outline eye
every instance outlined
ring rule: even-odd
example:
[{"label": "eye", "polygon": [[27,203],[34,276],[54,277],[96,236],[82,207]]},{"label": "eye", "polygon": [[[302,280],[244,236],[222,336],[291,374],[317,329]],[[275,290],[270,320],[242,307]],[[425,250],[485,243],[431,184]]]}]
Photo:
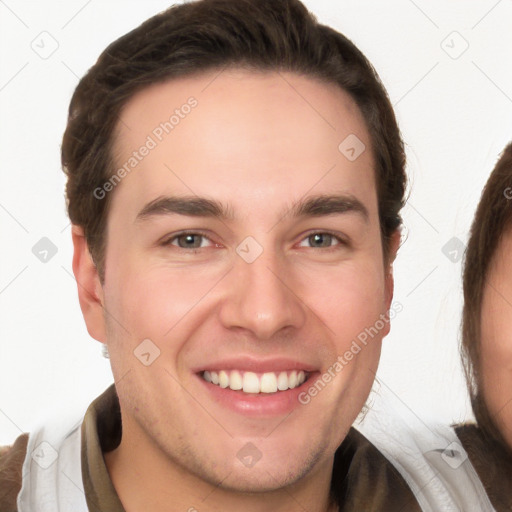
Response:
[{"label": "eye", "polygon": [[305,238],[303,240],[300,244],[301,247],[305,247],[304,242],[311,244],[310,247],[317,248],[329,248],[335,246],[342,245],[346,245],[346,242],[340,237],[328,232],[317,232],[311,234]]},{"label": "eye", "polygon": [[171,245],[176,246],[183,249],[199,249],[207,246],[212,243],[210,239],[205,235],[201,233],[195,232],[188,232],[175,235],[163,242],[162,245],[166,246]]}]

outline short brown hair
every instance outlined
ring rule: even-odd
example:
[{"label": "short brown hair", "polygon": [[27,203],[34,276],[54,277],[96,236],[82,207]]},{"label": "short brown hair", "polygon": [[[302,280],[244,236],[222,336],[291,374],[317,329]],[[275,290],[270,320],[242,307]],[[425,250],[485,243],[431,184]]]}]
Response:
[{"label": "short brown hair", "polygon": [[70,102],[68,122],[62,145],[62,165],[67,177],[66,195],[68,212],[71,222],[83,227],[88,246],[102,281],[104,277],[105,226],[111,195],[100,201],[92,193],[114,174],[115,164],[111,151],[121,109],[135,93],[151,84],[200,72],[234,66],[257,70],[290,71],[338,85],[350,95],[363,114],[372,140],[384,254],[386,255],[389,237],[401,225],[400,210],[403,206],[406,181],[404,148],[393,110],[384,88],[372,66],[351,41],[328,26],[321,25],[299,0],[202,0],[174,6],[149,19],[137,28],[110,44],[79,83]]},{"label": "short brown hair", "polygon": [[490,176],[483,190],[472,225],[464,262],[463,279],[464,301],[462,320],[462,329],[461,350],[464,368],[474,414],[479,425],[486,435],[506,445],[486,405],[482,392],[481,351],[481,312],[484,289],[490,266],[503,235],[512,224],[512,142],[505,149]]}]

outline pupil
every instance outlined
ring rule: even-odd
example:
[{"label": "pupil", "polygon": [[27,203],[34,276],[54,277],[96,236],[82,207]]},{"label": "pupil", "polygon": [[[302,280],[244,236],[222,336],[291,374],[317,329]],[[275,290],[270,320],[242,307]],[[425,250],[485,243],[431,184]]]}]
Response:
[{"label": "pupil", "polygon": [[328,246],[329,244],[330,239],[330,235],[316,234],[314,236],[313,234],[314,243],[319,245],[323,247],[324,246]]},{"label": "pupil", "polygon": [[196,236],[197,235],[188,234],[190,235],[184,235],[182,238],[183,241],[184,239],[184,244],[182,244],[186,247],[189,247],[194,246],[192,247],[197,247],[197,241],[195,240]]}]

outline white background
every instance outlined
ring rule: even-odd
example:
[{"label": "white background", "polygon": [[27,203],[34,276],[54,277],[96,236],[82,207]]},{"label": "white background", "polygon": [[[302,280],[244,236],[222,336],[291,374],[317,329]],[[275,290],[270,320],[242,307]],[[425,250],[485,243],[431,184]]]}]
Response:
[{"label": "white background", "polygon": [[[384,344],[379,376],[382,384],[421,417],[446,422],[460,421],[471,417],[459,362],[458,349],[461,304],[461,262],[452,262],[441,250],[454,236],[464,242],[483,186],[501,151],[512,136],[512,4],[511,0],[447,1],[406,0],[388,1],[307,0],[306,4],[323,23],[330,24],[353,40],[375,65],[393,102],[407,147],[411,191],[409,202],[403,213],[408,236],[397,257],[395,268],[396,287],[395,299],[404,306]],[[0,180],[0,236],[0,444],[10,442],[23,431],[30,431],[41,418],[86,405],[112,381],[108,360],[101,358],[100,344],[88,336],[78,303],[77,288],[71,270],[72,246],[64,199],[65,178],[60,168],[60,144],[65,125],[69,100],[78,81],[108,43],[170,5],[167,1],[46,0],[41,1],[0,0]],[[36,259],[31,248],[43,237],[48,237],[59,250],[46,264]],[[33,49],[44,38],[45,49],[58,44],[56,51],[44,60]]]}]

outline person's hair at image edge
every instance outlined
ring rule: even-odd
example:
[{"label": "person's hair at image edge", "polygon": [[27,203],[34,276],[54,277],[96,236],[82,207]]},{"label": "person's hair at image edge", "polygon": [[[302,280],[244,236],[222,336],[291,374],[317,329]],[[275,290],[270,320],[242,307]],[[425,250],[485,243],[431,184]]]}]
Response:
[{"label": "person's hair at image edge", "polygon": [[464,260],[463,281],[464,304],[462,318],[461,354],[472,405],[475,418],[484,435],[489,439],[493,439],[510,451],[486,405],[483,393],[481,365],[481,317],[483,294],[487,276],[493,259],[502,237],[512,226],[512,203],[505,195],[508,189],[512,194],[512,142],[504,150],[485,186],[473,220]]},{"label": "person's hair at image edge", "polygon": [[83,228],[90,252],[103,284],[105,274],[106,220],[112,193],[100,200],[93,195],[95,189],[102,186],[116,171],[116,163],[111,152],[122,108],[136,92],[152,84],[203,72],[232,67],[258,71],[289,71],[341,87],[355,101],[363,115],[370,134],[376,167],[375,172],[384,255],[387,259],[390,235],[401,225],[400,211],[403,205],[406,184],[404,147],[392,107],[385,90],[373,67],[351,41],[328,26],[321,25],[299,0],[201,0],[196,2],[175,5],[151,18],[107,47],[77,86],[70,104],[68,122],[62,145],[62,165],[67,176],[66,197],[68,214],[72,223]]}]

